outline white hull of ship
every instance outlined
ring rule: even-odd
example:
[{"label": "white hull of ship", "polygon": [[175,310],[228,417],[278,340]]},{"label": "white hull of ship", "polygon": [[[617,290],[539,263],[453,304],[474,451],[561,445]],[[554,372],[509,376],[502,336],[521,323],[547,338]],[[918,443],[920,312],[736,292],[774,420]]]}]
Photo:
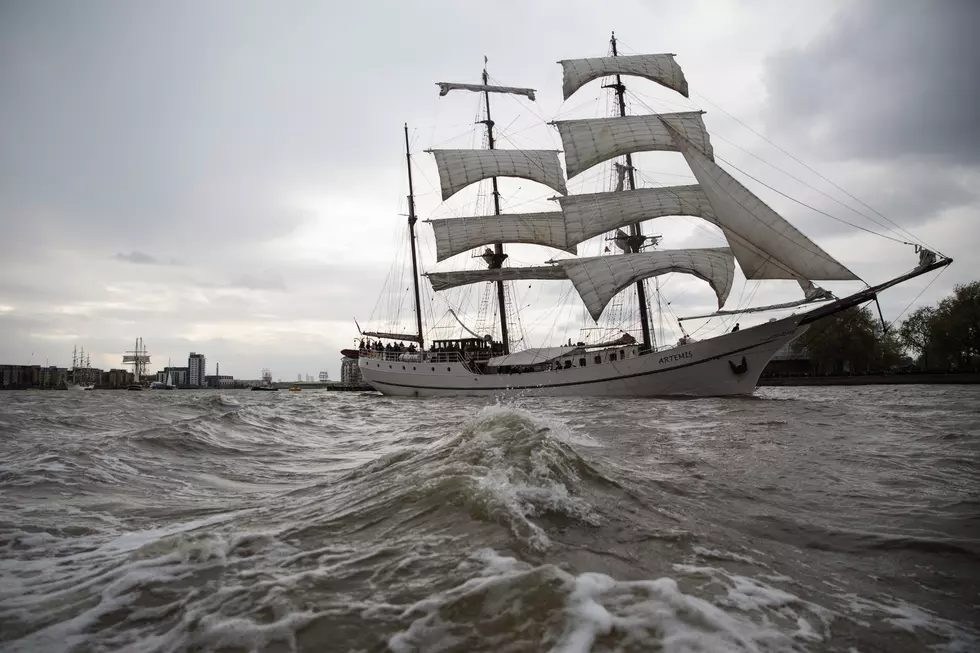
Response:
[{"label": "white hull of ship", "polygon": [[393,361],[367,356],[358,359],[363,380],[377,390],[387,395],[418,397],[447,396],[625,396],[631,397],[748,395],[754,392],[759,376],[776,351],[803,333],[808,328],[799,324],[802,315],[787,318],[706,340],[617,361],[553,371],[506,374],[474,374],[463,362]]}]

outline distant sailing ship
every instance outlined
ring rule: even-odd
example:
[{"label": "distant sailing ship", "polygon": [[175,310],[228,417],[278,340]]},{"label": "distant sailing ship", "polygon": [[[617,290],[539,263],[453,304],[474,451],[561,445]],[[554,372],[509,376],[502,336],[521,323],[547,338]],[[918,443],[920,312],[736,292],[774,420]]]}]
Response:
[{"label": "distant sailing ship", "polygon": [[[884,289],[950,264],[953,260],[916,245],[919,265],[906,274],[839,299],[813,282],[860,279],[756,196],[717,163],[700,111],[626,116],[624,75],[644,78],[688,97],[688,83],[673,54],[619,56],[613,35],[612,56],[562,61],[565,100],[590,81],[610,77],[618,102],[618,116],[555,121],[563,146],[568,180],[594,166],[621,157],[614,165],[620,179],[614,192],[569,195],[556,150],[496,150],[490,108],[490,93],[521,95],[534,102],[534,89],[490,85],[486,69],[480,84],[438,82],[441,96],[457,90],[484,95],[488,150],[429,149],[438,167],[443,202],[471,184],[491,179],[494,215],[431,220],[439,261],[482,247],[487,269],[425,273],[435,291],[484,282],[496,283],[499,337],[479,336],[460,324],[475,337],[437,340],[425,351],[415,233],[416,217],[407,125],[405,135],[409,188],[408,217],[414,286],[415,334],[363,330],[358,364],[365,382],[384,394],[411,396],[465,395],[712,396],[751,394],[771,356],[818,320],[872,300]],[[614,296],[635,286],[643,341],[629,335],[589,346],[583,343],[510,351],[505,283],[518,280],[569,280],[596,323]],[[806,311],[697,342],[685,334],[676,345],[658,347],[652,340],[645,280],[669,273],[689,274],[708,283],[717,297],[718,311],[695,319],[823,304]],[[677,215],[698,217],[720,228],[729,247],[652,250],[660,238],[642,234],[642,221]],[[746,280],[796,280],[805,296],[795,302],[723,311],[732,287],[736,260]],[[540,266],[505,267],[504,243],[534,244],[575,253],[577,245],[609,232],[623,254],[557,259]],[[638,188],[631,154],[645,151],[680,152],[698,183],[693,185]],[[501,213],[497,177],[515,177],[533,181],[559,192],[560,211],[537,213]],[[407,348],[395,341],[416,343]]]}]

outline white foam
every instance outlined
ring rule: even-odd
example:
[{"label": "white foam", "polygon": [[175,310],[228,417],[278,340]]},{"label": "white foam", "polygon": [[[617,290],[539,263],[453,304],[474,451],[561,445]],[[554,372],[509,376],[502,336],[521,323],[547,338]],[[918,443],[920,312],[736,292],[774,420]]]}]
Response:
[{"label": "white foam", "polygon": [[[667,578],[645,581],[622,581],[598,572],[573,575],[553,565],[535,566],[482,549],[470,562],[483,565],[482,572],[448,591],[440,592],[408,607],[402,615],[412,620],[408,627],[389,639],[389,648],[396,653],[449,650],[461,642],[479,640],[486,651],[512,646],[517,632],[530,649],[563,653],[585,653],[593,650],[601,640],[603,651],[661,650],[667,653],[728,653],[800,650],[801,642],[819,642],[822,638],[805,619],[795,619],[781,631],[769,617],[774,604],[785,605],[795,602],[775,591],[765,592],[753,584],[752,596],[767,595],[746,612],[733,605],[728,609],[682,591],[675,579]],[[530,596],[535,603],[520,608]],[[766,616],[752,617],[756,611],[766,611]]]}]

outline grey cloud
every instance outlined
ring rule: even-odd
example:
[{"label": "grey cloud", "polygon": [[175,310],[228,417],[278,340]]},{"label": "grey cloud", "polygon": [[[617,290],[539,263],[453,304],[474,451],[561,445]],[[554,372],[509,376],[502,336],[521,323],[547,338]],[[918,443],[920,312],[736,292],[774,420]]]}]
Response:
[{"label": "grey cloud", "polygon": [[980,42],[975,33],[980,21],[980,4],[974,0],[946,0],[938,3],[919,0],[870,0],[847,3],[825,33],[803,47],[780,52],[767,59],[764,76],[769,94],[769,123],[787,138],[802,138],[808,148],[826,157],[880,159],[899,157],[923,157],[940,163],[974,165],[980,163],[980,115],[975,108],[980,104]]},{"label": "grey cloud", "polygon": [[180,262],[173,258],[167,259],[162,259],[138,250],[133,250],[128,253],[119,252],[112,257],[119,261],[137,264],[150,265],[176,265]]},{"label": "grey cloud", "polygon": [[232,278],[230,285],[234,287],[238,287],[253,290],[267,290],[286,291],[286,286],[282,278],[277,276],[266,276],[258,277],[247,274]]}]

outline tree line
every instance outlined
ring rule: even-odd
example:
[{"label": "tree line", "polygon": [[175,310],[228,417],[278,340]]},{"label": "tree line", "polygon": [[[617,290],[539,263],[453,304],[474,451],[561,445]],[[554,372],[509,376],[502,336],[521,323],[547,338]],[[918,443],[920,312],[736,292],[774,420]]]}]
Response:
[{"label": "tree line", "polygon": [[980,280],[970,283],[956,286],[953,293],[935,305],[918,308],[900,323],[884,328],[877,315],[867,307],[856,307],[818,321],[792,345],[793,351],[808,356],[814,374],[874,373],[899,369],[930,371],[980,371]]}]

